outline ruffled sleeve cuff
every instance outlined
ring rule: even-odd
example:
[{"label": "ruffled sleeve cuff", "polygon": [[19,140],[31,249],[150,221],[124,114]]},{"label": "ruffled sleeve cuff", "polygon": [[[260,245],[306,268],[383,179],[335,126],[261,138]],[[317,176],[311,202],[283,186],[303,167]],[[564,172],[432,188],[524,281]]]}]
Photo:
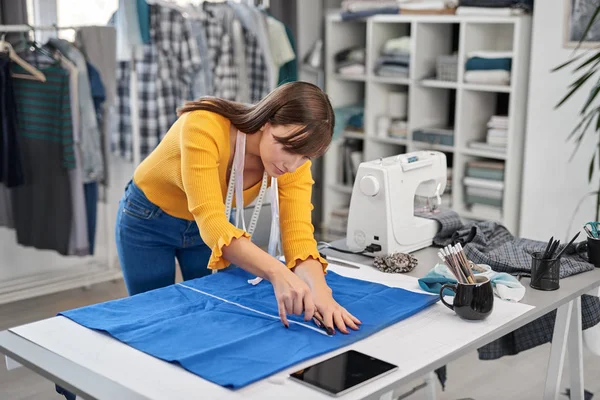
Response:
[{"label": "ruffled sleeve cuff", "polygon": [[323,272],[326,273],[326,268],[327,270],[328,263],[320,254],[317,249],[312,251],[307,251],[303,253],[294,256],[290,258],[286,265],[290,269],[294,268],[301,262],[306,260],[310,257],[318,261],[322,264],[323,268]]},{"label": "ruffled sleeve cuff", "polygon": [[208,268],[214,270],[218,270],[223,269],[230,265],[228,261],[223,258],[223,252],[222,250],[224,246],[228,246],[234,238],[237,239],[241,237],[245,237],[249,239],[252,237],[248,233],[242,230],[238,229],[232,229],[219,238],[217,244],[212,248],[212,252],[208,264]]}]

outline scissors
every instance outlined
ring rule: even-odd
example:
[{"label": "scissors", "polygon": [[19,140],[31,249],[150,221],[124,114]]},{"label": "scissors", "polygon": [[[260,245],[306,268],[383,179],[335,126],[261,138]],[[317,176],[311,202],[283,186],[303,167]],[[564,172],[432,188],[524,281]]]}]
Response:
[{"label": "scissors", "polygon": [[600,238],[600,222],[594,222],[596,221],[592,222],[587,222],[584,226],[584,228],[590,237],[596,238]]}]

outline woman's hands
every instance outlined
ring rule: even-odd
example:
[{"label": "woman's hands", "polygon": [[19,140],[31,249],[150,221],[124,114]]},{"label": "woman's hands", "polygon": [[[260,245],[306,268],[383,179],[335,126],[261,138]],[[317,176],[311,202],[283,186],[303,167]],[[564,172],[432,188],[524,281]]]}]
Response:
[{"label": "woman's hands", "polygon": [[[312,288],[302,279],[305,275],[302,268],[295,273],[283,267],[278,274],[274,275],[271,281],[273,286],[278,305],[279,315],[284,325],[289,328],[287,314],[303,315],[306,321],[311,320],[317,311],[323,319],[325,327],[332,328],[334,332],[336,327],[342,333],[349,333],[347,326],[356,331],[361,322],[342,307],[333,299],[332,292],[323,279],[321,283],[318,279],[313,280],[309,279]],[[323,275],[321,264],[317,262],[319,268],[317,273]]]},{"label": "woman's hands", "polygon": [[331,328],[335,331],[336,326],[341,333],[349,333],[347,327],[357,331],[361,322],[342,307],[333,299],[332,291],[325,281],[322,264],[318,261],[310,258],[306,260],[298,263],[294,270],[293,274],[306,284],[309,289],[312,301],[312,305],[310,316],[304,315],[306,320],[310,319],[317,311],[322,317],[325,327]]},{"label": "woman's hands", "polygon": [[284,325],[289,328],[289,323],[287,320],[287,314],[293,314],[300,315],[304,312],[305,320],[309,320],[313,317],[315,310],[315,305],[312,298],[309,286],[301,279],[287,268],[283,267],[271,280],[274,290],[278,305],[279,315]]},{"label": "woman's hands", "polygon": [[314,302],[316,308],[322,316],[325,327],[337,328],[340,332],[347,334],[349,333],[347,326],[354,330],[358,330],[361,322],[344,308],[337,303],[333,298],[331,289],[327,286],[311,291]]}]

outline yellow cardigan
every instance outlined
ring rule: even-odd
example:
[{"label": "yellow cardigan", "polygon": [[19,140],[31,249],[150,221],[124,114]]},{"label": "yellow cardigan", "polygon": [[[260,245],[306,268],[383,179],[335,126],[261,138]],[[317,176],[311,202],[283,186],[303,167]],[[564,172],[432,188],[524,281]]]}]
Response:
[{"label": "yellow cardigan", "polygon": [[[199,228],[200,236],[212,251],[208,265],[209,269],[222,269],[230,264],[222,257],[222,247],[230,244],[233,238],[250,237],[248,233],[235,227],[226,218],[224,201],[227,188],[226,172],[230,153],[230,120],[210,111],[193,111],[183,115],[177,120],[157,147],[136,169],[133,180],[151,202],[158,206],[166,213],[177,218],[196,221]],[[319,254],[313,234],[314,228],[311,222],[311,193],[314,182],[311,173],[311,163],[308,161],[292,173],[284,174],[278,178],[282,247],[288,268],[293,268],[297,263],[311,257],[321,262],[325,270],[327,263]],[[250,204],[260,191],[260,181],[254,186],[244,191],[244,204]]]}]

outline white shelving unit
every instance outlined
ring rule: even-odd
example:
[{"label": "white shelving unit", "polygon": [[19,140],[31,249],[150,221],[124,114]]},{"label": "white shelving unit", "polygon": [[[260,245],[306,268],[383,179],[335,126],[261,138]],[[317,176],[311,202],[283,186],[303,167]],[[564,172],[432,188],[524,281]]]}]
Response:
[{"label": "white shelving unit", "polygon": [[[364,160],[419,150],[438,150],[446,153],[452,165],[452,181],[451,200],[452,208],[465,218],[479,220],[495,220],[503,224],[514,234],[518,233],[530,49],[531,21],[530,16],[495,17],[457,16],[379,15],[362,20],[344,21],[336,14],[330,14],[326,22],[326,89],[334,108],[364,102],[364,134],[347,132],[340,138],[334,140],[324,159],[323,218],[322,227],[325,234],[331,225],[331,213],[349,206],[351,185],[343,185],[340,180],[339,150],[345,136],[364,140]],[[467,162],[473,160],[500,160],[505,161],[503,207],[497,215],[473,210],[465,203],[463,181]],[[464,66],[470,51],[513,51],[513,59],[510,86],[464,84]],[[410,34],[411,46],[411,60],[408,78],[382,77],[374,75],[374,67],[383,45],[387,40]],[[376,130],[377,119],[387,111],[387,94],[391,91],[404,91],[408,92],[407,138],[378,137]],[[506,104],[509,118],[507,153],[499,153],[469,148],[468,143],[473,140],[485,141],[488,118],[498,113],[497,108],[501,101]],[[366,75],[344,76],[335,71],[334,54],[351,46],[364,46],[366,50]],[[413,140],[412,134],[417,128],[454,125],[454,144],[450,146],[430,144]],[[458,53],[457,82],[435,80],[436,57]]]}]

